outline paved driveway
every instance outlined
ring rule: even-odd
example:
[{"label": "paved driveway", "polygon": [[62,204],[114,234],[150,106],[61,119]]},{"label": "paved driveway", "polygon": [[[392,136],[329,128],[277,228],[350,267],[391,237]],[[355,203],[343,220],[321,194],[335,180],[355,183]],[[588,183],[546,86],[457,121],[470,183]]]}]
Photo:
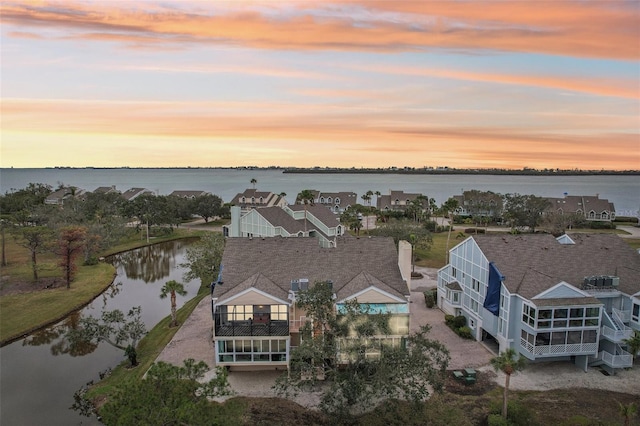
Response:
[{"label": "paved driveway", "polygon": [[411,307],[410,332],[417,331],[422,325],[429,324],[431,328],[430,337],[442,343],[449,349],[451,358],[449,369],[458,369],[468,367],[475,368],[489,364],[489,360],[496,355],[481,343],[474,340],[463,339],[456,335],[444,322],[444,313],[436,308],[427,309],[424,301],[423,290],[437,287],[437,270],[432,268],[415,267],[415,271],[423,274],[423,278],[419,280],[412,280],[411,293]]}]

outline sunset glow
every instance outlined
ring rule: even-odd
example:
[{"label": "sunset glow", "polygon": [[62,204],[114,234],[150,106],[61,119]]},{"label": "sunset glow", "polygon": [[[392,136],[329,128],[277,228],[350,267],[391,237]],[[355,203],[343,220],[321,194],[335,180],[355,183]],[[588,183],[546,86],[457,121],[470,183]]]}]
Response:
[{"label": "sunset glow", "polygon": [[640,169],[640,2],[630,0],[552,1],[329,1],[162,1],[6,1],[1,4],[1,167],[111,167],[324,166],[337,167],[440,166],[474,168]]}]

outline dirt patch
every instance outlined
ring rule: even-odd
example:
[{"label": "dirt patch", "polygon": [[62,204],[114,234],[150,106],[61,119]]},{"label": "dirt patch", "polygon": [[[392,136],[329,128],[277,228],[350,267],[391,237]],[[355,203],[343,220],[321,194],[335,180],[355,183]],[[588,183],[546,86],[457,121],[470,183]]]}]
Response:
[{"label": "dirt patch", "polygon": [[489,371],[476,371],[476,383],[468,385],[461,381],[456,379],[453,374],[453,370],[448,370],[445,385],[445,390],[448,392],[461,395],[483,395],[498,386],[495,381],[496,373]]},{"label": "dirt patch", "polygon": [[37,282],[29,281],[11,280],[10,282],[4,276],[0,284],[0,297],[8,295],[29,293],[43,291],[63,287],[67,284],[60,278],[40,278]]}]

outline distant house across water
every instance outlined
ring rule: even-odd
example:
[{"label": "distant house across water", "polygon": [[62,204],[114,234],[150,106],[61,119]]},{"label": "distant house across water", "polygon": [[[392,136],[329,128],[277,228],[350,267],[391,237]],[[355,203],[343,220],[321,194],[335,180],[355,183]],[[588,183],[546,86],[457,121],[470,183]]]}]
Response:
[{"label": "distant house across water", "polygon": [[550,212],[556,212],[562,214],[576,214],[582,216],[588,221],[597,221],[610,222],[615,219],[615,209],[614,204],[605,199],[600,199],[598,193],[594,196],[575,196],[567,195],[563,198],[547,198],[551,205],[547,211]]}]

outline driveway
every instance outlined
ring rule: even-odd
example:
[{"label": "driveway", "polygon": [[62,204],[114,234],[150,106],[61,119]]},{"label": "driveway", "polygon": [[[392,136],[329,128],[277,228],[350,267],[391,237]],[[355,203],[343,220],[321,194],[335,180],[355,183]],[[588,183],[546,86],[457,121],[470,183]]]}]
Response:
[{"label": "driveway", "polygon": [[420,267],[416,266],[415,271],[424,274],[422,279],[412,280],[411,291],[411,305],[410,332],[416,331],[423,325],[427,324],[431,326],[429,337],[442,343],[449,349],[451,358],[448,369],[459,369],[469,367],[475,368],[489,364],[490,359],[496,355],[481,343],[474,340],[463,339],[454,333],[444,322],[444,313],[437,308],[427,308],[424,299],[423,290],[437,287],[437,269]]}]

